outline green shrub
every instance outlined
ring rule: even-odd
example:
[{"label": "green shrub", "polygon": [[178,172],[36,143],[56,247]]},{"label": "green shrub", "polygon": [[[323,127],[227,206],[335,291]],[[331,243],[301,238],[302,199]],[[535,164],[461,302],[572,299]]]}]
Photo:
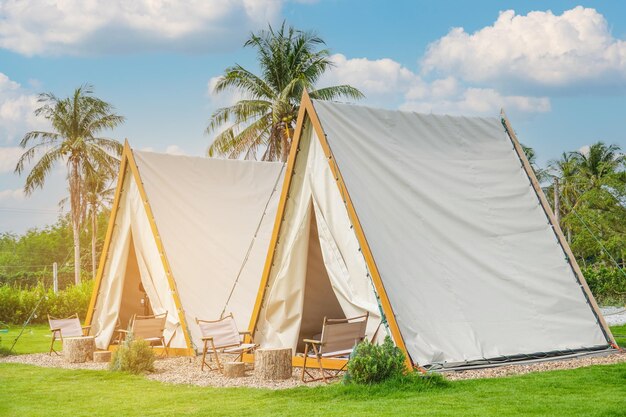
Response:
[{"label": "green shrub", "polygon": [[0,321],[15,324],[21,324],[26,320],[40,300],[42,300],[31,322],[36,323],[46,323],[48,314],[55,317],[66,317],[78,313],[79,317],[84,320],[88,307],[94,282],[90,280],[76,286],[69,286],[55,294],[51,288],[46,289],[42,284],[28,288],[9,285],[0,285]]},{"label": "green shrub", "polygon": [[109,368],[112,371],[116,371],[129,372],[135,374],[141,374],[154,371],[154,364],[155,358],[154,351],[146,341],[142,339],[133,339],[130,333],[127,339],[114,353]]},{"label": "green shrub", "polygon": [[613,267],[609,267],[602,265],[595,265],[582,268],[583,273],[590,288],[594,296],[600,304],[607,305],[622,305],[626,304],[626,278],[620,269]]},{"label": "green shrub", "polygon": [[368,341],[364,341],[358,344],[354,350],[353,355],[349,361],[347,367],[346,382],[353,382],[357,384],[372,384],[395,378],[402,378],[405,374],[406,369],[404,353],[394,345],[390,337],[387,336],[382,345],[373,344]]}]

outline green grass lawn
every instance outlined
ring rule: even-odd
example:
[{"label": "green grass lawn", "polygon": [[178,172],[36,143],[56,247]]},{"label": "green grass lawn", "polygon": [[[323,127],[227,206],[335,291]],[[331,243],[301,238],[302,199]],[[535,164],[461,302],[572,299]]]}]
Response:
[{"label": "green grass lawn", "polygon": [[42,368],[24,365],[0,364],[0,415],[17,416],[158,416],[245,415],[249,416],[338,415],[369,415],[516,416],[521,415],[546,416],[626,416],[626,364],[592,367],[573,370],[548,372],[507,378],[452,382],[448,386],[425,389],[417,391],[410,387],[380,386],[375,388],[335,385],[315,388],[307,387],[281,391],[241,388],[219,389],[165,384],[130,375],[100,371],[78,371]]},{"label": "green grass lawn", "polygon": [[[156,416],[235,415],[261,416],[266,415],[405,415],[482,416],[487,415],[510,416],[525,415],[548,416],[626,416],[626,363],[616,365],[596,366],[572,370],[548,372],[506,378],[451,382],[445,387],[400,386],[387,385],[372,387],[345,386],[338,384],[316,388],[308,387],[279,391],[243,388],[218,389],[166,384],[131,375],[101,371],[51,369],[17,364],[0,364],[0,416],[133,416],[152,415]],[[17,344],[17,353],[46,352],[50,339],[46,325],[30,327]],[[19,329],[12,327],[10,335],[2,334],[2,343],[12,341]],[[611,329],[616,334],[626,334],[626,326],[616,326]],[[626,336],[617,342],[626,347]]]},{"label": "green grass lawn", "polygon": [[[36,325],[27,326],[27,327],[15,346],[13,353],[19,354],[32,353],[48,352],[49,350],[51,339],[51,333],[47,324],[40,324]],[[0,333],[0,346],[3,348],[9,349],[13,343],[13,342],[21,330],[21,326],[17,325],[9,325],[9,333]],[[56,346],[57,350],[62,346],[57,342]]]},{"label": "green grass lawn", "polygon": [[613,334],[617,343],[620,347],[626,348],[626,324],[619,326],[612,326],[610,327],[611,331]]}]

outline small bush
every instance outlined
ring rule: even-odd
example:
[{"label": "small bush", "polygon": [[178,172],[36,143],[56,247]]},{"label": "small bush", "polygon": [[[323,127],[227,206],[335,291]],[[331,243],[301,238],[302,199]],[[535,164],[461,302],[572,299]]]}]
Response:
[{"label": "small bush", "polygon": [[368,341],[363,341],[357,345],[347,366],[346,382],[353,382],[357,384],[372,384],[395,378],[402,378],[405,374],[406,369],[404,353],[394,345],[390,337],[387,336],[382,345],[373,344]]},{"label": "small bush", "polygon": [[153,350],[145,340],[139,339],[133,339],[130,333],[127,339],[114,353],[109,368],[112,371],[116,371],[129,372],[133,374],[141,374],[154,371],[154,366],[155,356]]},{"label": "small bush", "polygon": [[609,267],[602,265],[595,265],[593,266],[583,267],[582,270],[588,284],[594,296],[600,304],[609,305],[622,305],[626,304],[626,280],[622,271],[614,267]]}]

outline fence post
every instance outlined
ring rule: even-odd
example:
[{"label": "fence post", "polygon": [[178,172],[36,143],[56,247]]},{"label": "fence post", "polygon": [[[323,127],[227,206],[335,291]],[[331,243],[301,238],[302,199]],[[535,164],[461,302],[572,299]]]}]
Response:
[{"label": "fence post", "polygon": [[54,262],[53,265],[53,290],[56,295],[58,292],[58,267],[57,262]]}]

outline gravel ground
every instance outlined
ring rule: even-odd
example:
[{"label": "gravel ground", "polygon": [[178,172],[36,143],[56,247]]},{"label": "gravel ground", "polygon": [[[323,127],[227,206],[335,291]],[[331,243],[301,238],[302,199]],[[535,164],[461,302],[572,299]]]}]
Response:
[{"label": "gravel ground", "polygon": [[[200,371],[200,358],[179,357],[179,358],[158,359],[155,363],[156,372],[146,375],[146,378],[172,384],[186,384],[200,386],[225,387],[247,387],[277,389],[291,388],[304,385],[300,380],[300,374],[301,368],[295,368],[291,379],[280,381],[264,381],[254,376],[253,370],[249,368],[245,377],[232,379],[225,377],[217,371]],[[622,352],[604,356],[588,357],[530,364],[511,365],[492,368],[443,373],[448,380],[458,380],[484,378],[493,378],[552,370],[571,369],[594,365],[614,364],[626,361],[626,352]],[[61,356],[51,356],[40,354],[19,355],[0,358],[0,363],[19,363],[39,366],[72,369],[102,370],[107,368],[107,364],[89,362],[81,364],[72,364],[65,362]],[[323,384],[323,382],[305,384],[309,386]]]},{"label": "gravel ground", "polygon": [[626,324],[626,306],[619,307],[601,307],[600,309],[606,321],[609,326],[614,326]]},{"label": "gravel ground", "polygon": [[[200,370],[201,358],[177,357],[178,358],[156,359],[155,364],[155,373],[146,374],[146,378],[167,383],[219,387],[249,387],[275,389],[285,389],[305,385],[300,379],[301,368],[294,368],[292,378],[282,381],[265,381],[255,377],[253,370],[249,367],[244,378],[228,378],[216,371]],[[0,363],[18,363],[46,367],[70,369],[104,370],[108,368],[108,363],[96,363],[90,362],[74,364],[65,362],[62,356],[50,355],[45,353],[17,355],[0,358]],[[307,387],[323,384],[323,382],[306,383]],[[228,361],[227,357],[223,359]]]},{"label": "gravel ground", "polygon": [[549,371],[556,370],[571,369],[594,365],[605,365],[626,362],[626,352],[625,351],[604,356],[591,356],[572,359],[548,361],[530,364],[510,365],[491,368],[443,373],[448,380],[459,380],[485,378],[493,378],[525,374],[533,372]]}]

